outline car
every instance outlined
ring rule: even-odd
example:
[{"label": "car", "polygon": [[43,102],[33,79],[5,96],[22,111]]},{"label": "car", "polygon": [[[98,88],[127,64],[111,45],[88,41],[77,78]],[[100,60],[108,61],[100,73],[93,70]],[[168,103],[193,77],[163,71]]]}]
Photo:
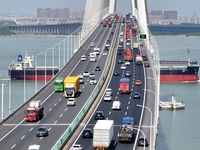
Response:
[{"label": "car", "polygon": [[136,80],[135,85],[137,86],[141,86],[142,84],[141,80]]},{"label": "car", "polygon": [[82,55],[81,58],[82,61],[86,61],[86,55]]},{"label": "car", "polygon": [[93,132],[91,128],[85,128],[82,133],[82,137],[85,138],[92,138],[93,136]]},{"label": "car", "polygon": [[118,48],[123,48],[123,45],[118,45]]},{"label": "car", "polygon": [[110,88],[106,88],[105,95],[111,95],[112,97],[112,89]]},{"label": "car", "polygon": [[71,98],[67,99],[67,105],[70,106],[75,106],[76,104],[76,99],[74,98]]},{"label": "car", "polygon": [[107,53],[105,52],[102,53],[103,56],[107,56]]},{"label": "car", "polygon": [[148,147],[149,145],[149,144],[146,138],[142,136],[138,138],[138,146],[142,146],[145,147],[143,146]]},{"label": "car", "polygon": [[114,101],[112,105],[112,108],[113,110],[116,109],[120,110],[121,108],[121,102],[119,101]]},{"label": "car", "polygon": [[49,133],[46,127],[44,126],[41,127],[40,126],[36,132],[36,136],[39,137],[45,137],[49,135]]},{"label": "car", "polygon": [[120,68],[122,70],[126,70],[126,65],[124,64],[122,64]]},{"label": "car", "polygon": [[81,74],[81,77],[79,74],[79,80],[80,84],[83,84],[84,82],[84,78]]},{"label": "car", "polygon": [[93,47],[95,47],[95,43],[93,42],[91,42],[90,46]]},{"label": "car", "polygon": [[118,70],[115,70],[113,74],[115,76],[119,76],[120,74]]},{"label": "car", "polygon": [[69,149],[72,150],[82,150],[84,148],[79,144],[75,144]]},{"label": "car", "polygon": [[109,47],[111,45],[108,43],[106,43],[105,47]]},{"label": "car", "polygon": [[136,99],[140,99],[140,93],[138,92],[134,92],[133,94],[133,98]]},{"label": "car", "polygon": [[90,84],[93,85],[97,84],[97,80],[93,77],[91,78],[90,79]]},{"label": "car", "polygon": [[145,54],[142,55],[143,61],[147,61],[147,58]]},{"label": "car", "polygon": [[83,77],[89,77],[89,73],[90,74],[88,71],[84,71],[83,73]]},{"label": "car", "polygon": [[131,72],[130,71],[126,71],[125,74],[126,77],[130,77],[131,76]]},{"label": "car", "polygon": [[89,79],[94,78],[95,78],[95,74],[91,73],[89,75]]},{"label": "car", "polygon": [[104,50],[105,51],[109,51],[109,47],[105,47]]},{"label": "car", "polygon": [[105,95],[104,97],[104,101],[111,101],[112,98],[111,95]]},{"label": "car", "polygon": [[126,42],[126,46],[130,46],[130,42]]},{"label": "car", "polygon": [[125,61],[125,65],[128,66],[130,65],[130,61]]},{"label": "car", "polygon": [[123,60],[121,59],[119,59],[118,62],[119,64],[123,64]]},{"label": "car", "polygon": [[97,55],[101,54],[100,53],[100,48],[96,47],[95,46],[94,51],[96,54]]},{"label": "car", "polygon": [[106,43],[110,43],[110,42],[109,38],[106,42]]},{"label": "car", "polygon": [[35,145],[30,145],[28,148],[28,150],[40,150],[41,146],[40,148],[40,145],[33,144]]},{"label": "car", "polygon": [[145,67],[150,67],[149,63],[147,62],[145,62]]},{"label": "car", "polygon": [[95,116],[95,120],[104,120],[105,119],[103,111],[96,111]]},{"label": "car", "polygon": [[114,32],[109,33],[112,35],[114,35]]},{"label": "car", "polygon": [[121,55],[123,54],[119,51],[118,50],[117,55]]},{"label": "car", "polygon": [[95,69],[95,71],[101,71],[101,70],[100,66],[96,66]]}]

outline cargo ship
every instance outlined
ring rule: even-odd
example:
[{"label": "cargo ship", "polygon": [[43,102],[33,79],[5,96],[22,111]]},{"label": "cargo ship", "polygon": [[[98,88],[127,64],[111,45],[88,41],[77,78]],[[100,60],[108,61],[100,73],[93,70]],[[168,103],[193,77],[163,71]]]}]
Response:
[{"label": "cargo ship", "polygon": [[52,67],[46,66],[33,66],[34,56],[28,56],[26,51],[26,54],[23,60],[22,58],[22,55],[18,55],[18,57],[17,62],[14,62],[14,61],[9,65],[8,70],[9,77],[12,79],[21,80],[36,80],[45,81],[51,80],[54,75],[55,75],[59,72],[59,68],[56,66],[50,66]]},{"label": "cargo ship", "polygon": [[[198,66],[197,61],[189,61],[191,60],[185,61],[169,61],[163,60],[161,61],[160,62],[160,81],[163,82],[195,82],[199,80],[198,72],[199,70],[199,64]],[[169,64],[172,66],[166,66],[162,64]],[[181,64],[183,65],[180,66],[180,64]],[[177,65],[178,63],[179,65]]]}]

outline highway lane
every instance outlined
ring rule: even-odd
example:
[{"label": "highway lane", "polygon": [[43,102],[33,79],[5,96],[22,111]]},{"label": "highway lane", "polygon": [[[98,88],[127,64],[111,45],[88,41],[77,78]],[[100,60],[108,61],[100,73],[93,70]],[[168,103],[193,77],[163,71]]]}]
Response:
[{"label": "highway lane", "polygon": [[[140,104],[141,105],[143,104],[144,82],[144,70],[143,66],[139,66],[135,64],[135,59],[133,61],[129,67],[128,65],[126,70],[130,70],[131,72],[131,77],[129,77],[131,82],[131,94],[119,94],[118,90],[119,86],[119,82],[120,78],[125,76],[124,73],[126,71],[120,70],[120,68],[121,64],[118,64],[118,59],[124,59],[124,55],[122,52],[122,55],[117,55],[114,70],[119,70],[120,72],[120,76],[113,76],[110,81],[108,87],[112,88],[113,91],[112,102],[104,102],[103,99],[103,94],[101,100],[101,101],[91,117],[88,123],[87,125],[86,123],[86,128],[93,128],[96,122],[95,118],[94,120],[94,115],[95,111],[100,110],[104,112],[105,116],[105,118],[110,120],[114,120],[114,133],[113,140],[109,148],[109,150],[133,149],[134,139],[131,143],[127,144],[123,143],[118,143],[118,139],[117,136],[122,120],[122,118],[126,116],[133,117],[135,118],[135,122],[136,128],[139,124],[141,113],[141,108],[137,107],[136,104]],[[74,143],[80,144],[83,146],[83,150],[93,150],[92,143],[92,139],[82,138],[80,133],[80,135],[76,142]],[[121,103],[121,110],[113,110],[111,109],[113,100],[119,100]],[[142,98],[138,99],[133,99],[133,92],[134,92],[136,91],[140,92]],[[139,79],[143,82],[142,86],[135,86],[135,80],[136,80]],[[140,53],[138,49],[137,50],[133,50],[133,57],[134,59],[136,55],[136,54]],[[133,132],[136,134],[137,132],[138,131]],[[120,30],[123,31],[123,28]],[[134,38],[133,41],[135,40]]]},{"label": "highway lane", "polygon": [[[24,119],[24,115],[23,111],[25,110],[25,106],[10,119],[6,123],[1,126],[0,133],[1,140],[0,149],[26,149],[31,144],[40,144],[42,148],[46,149],[50,149],[61,135],[66,130],[68,126],[73,120],[88,98],[94,89],[95,85],[89,85],[87,80],[83,86],[81,84],[82,92],[78,98],[77,96],[77,104],[74,108],[66,106],[66,100],[63,96],[63,93],[53,93],[53,83],[51,84],[48,93],[47,90],[40,92],[35,98],[43,100],[44,112],[44,116],[42,120],[36,123],[29,123],[31,122],[26,123]],[[74,59],[72,60],[77,60],[78,64],[69,68],[68,66],[64,68],[63,73],[60,73],[59,76],[67,76],[70,71],[74,66],[78,66],[71,72],[71,75],[76,75],[80,74],[83,68],[91,72],[94,70],[96,63],[79,62],[80,57],[84,52]],[[36,138],[35,133],[38,127],[44,125],[48,127],[50,135],[44,138]],[[109,36],[111,28],[104,28],[100,27],[99,33],[95,34],[101,37],[102,32],[104,35],[101,40],[97,39],[97,41],[102,41],[101,43],[105,43],[106,38]],[[106,60],[107,56],[101,56],[99,59],[99,64],[103,70]],[[86,50],[91,41],[96,41],[95,37],[86,42],[86,45],[82,48]],[[102,71],[98,72],[95,72],[97,80],[99,80],[100,75]],[[89,48],[90,52],[92,50]],[[14,129],[13,132],[11,129]],[[7,136],[6,133],[9,133]],[[9,134],[10,129],[11,131]]]}]

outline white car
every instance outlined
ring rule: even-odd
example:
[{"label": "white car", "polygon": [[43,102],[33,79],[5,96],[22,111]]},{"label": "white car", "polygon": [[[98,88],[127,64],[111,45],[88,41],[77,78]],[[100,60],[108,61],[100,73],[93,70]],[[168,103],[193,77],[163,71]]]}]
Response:
[{"label": "white car", "polygon": [[97,84],[97,80],[94,78],[90,78],[90,84],[94,85]]},{"label": "white car", "polygon": [[120,68],[122,69],[120,70],[126,70],[126,65],[124,64],[122,64]]},{"label": "white car", "polygon": [[40,145],[35,145],[37,144],[33,145],[30,145],[28,148],[28,150],[40,150]]},{"label": "white car", "polygon": [[104,97],[104,101],[111,101],[112,98],[111,95],[105,95]]},{"label": "white car", "polygon": [[70,106],[75,106],[76,104],[76,99],[74,98],[69,98],[67,101],[67,105]]},{"label": "white car", "polygon": [[89,77],[89,73],[90,74],[88,71],[84,71],[86,72],[83,72],[83,76],[85,77]]},{"label": "white car", "polygon": [[82,150],[84,148],[79,144],[75,144],[69,149],[72,150]]},{"label": "white car", "polygon": [[130,42],[126,42],[126,46],[130,46]]},{"label": "white car", "polygon": [[107,88],[105,92],[105,95],[111,95],[112,97],[112,89],[111,88]]},{"label": "white car", "polygon": [[101,54],[104,56],[106,56],[108,54],[105,52]]},{"label": "white car", "polygon": [[95,74],[91,73],[89,74],[89,78],[95,78]]},{"label": "white car", "polygon": [[82,61],[86,61],[86,55],[82,55],[81,59]]},{"label": "white car", "polygon": [[126,61],[125,64],[127,66],[131,65],[130,64],[130,61]]},{"label": "white car", "polygon": [[114,101],[112,105],[112,109],[119,109],[120,110],[121,109],[121,105],[120,101]]},{"label": "white car", "polygon": [[83,84],[84,82],[84,77],[83,76],[79,76],[79,80],[80,84]]},{"label": "white car", "polygon": [[96,54],[97,55],[101,54],[100,53],[100,48],[95,47],[94,50],[94,51]]},{"label": "white car", "polygon": [[90,46],[93,47],[95,47],[95,43],[93,42],[91,42]]}]

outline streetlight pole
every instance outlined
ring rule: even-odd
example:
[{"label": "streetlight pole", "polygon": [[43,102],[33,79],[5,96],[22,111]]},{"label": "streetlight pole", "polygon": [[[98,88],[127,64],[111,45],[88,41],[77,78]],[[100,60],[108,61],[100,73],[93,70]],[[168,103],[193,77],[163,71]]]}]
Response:
[{"label": "streetlight pole", "polygon": [[4,100],[4,90],[5,84],[2,83],[2,122],[4,119],[4,102],[3,104]]},{"label": "streetlight pole", "polygon": [[36,56],[35,61],[35,94],[37,91],[37,56],[42,55],[40,54],[44,54],[44,52],[40,53],[39,52]]},{"label": "streetlight pole", "polygon": [[46,67],[47,69],[46,64],[46,54],[48,50],[53,50],[53,48],[49,48],[45,50],[45,86],[46,84],[46,80],[47,82],[46,75]]},{"label": "streetlight pole", "polygon": [[53,75],[52,75],[54,78],[54,50],[55,46],[59,46],[59,44],[55,44],[53,47],[52,53],[53,61],[53,67],[52,65],[53,69]]},{"label": "streetlight pole", "polygon": [[151,143],[152,133],[152,126],[153,128],[152,121],[152,112],[149,107],[145,106],[143,106],[138,104],[135,106],[142,107],[143,107],[149,110],[151,116],[151,120],[150,118],[151,122],[150,135],[151,135],[150,142],[150,150],[152,149]]}]

